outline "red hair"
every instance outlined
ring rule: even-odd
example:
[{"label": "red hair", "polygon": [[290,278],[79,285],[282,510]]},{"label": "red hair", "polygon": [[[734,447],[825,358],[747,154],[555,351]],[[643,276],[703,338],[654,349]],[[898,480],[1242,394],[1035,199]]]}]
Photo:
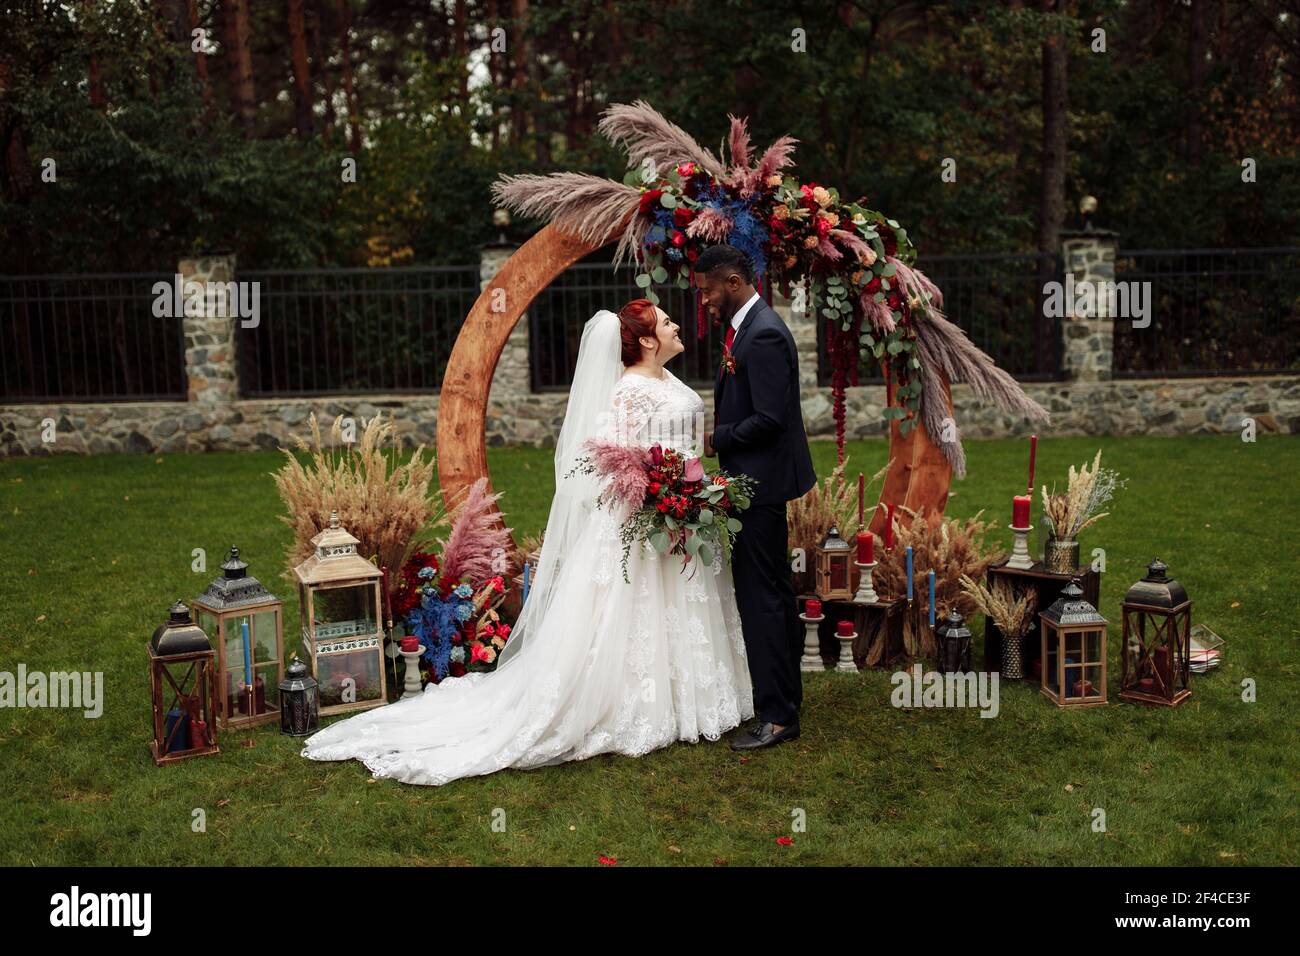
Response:
[{"label": "red hair", "polygon": [[655,305],[649,300],[644,298],[630,301],[618,313],[621,329],[621,358],[625,368],[634,365],[641,360],[641,345],[638,338],[645,336],[656,338],[656,329],[658,318]]}]

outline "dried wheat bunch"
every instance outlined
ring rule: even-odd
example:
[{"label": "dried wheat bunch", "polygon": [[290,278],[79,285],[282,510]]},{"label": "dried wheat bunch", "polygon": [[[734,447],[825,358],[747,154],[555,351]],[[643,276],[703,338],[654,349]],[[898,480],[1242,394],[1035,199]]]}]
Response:
[{"label": "dried wheat bunch", "polygon": [[905,549],[910,545],[913,550],[914,603],[920,606],[922,620],[928,617],[928,572],[933,569],[936,575],[936,620],[941,619],[954,607],[966,618],[975,610],[975,603],[963,590],[961,580],[963,576],[975,579],[982,578],[989,567],[1005,555],[1003,550],[985,545],[984,536],[997,528],[996,523],[981,520],[983,511],[964,521],[949,517],[935,524],[924,519],[923,513],[901,506],[896,510],[912,516],[911,524],[897,523],[894,548],[888,553],[877,552],[878,566],[873,574],[876,590],[892,598],[906,594],[906,572]]},{"label": "dried wheat bunch", "polygon": [[963,591],[971,600],[976,608],[994,622],[1006,637],[1024,637],[1031,630],[1034,623],[1037,598],[1037,589],[1028,586],[1018,597],[1014,585],[999,576],[991,589],[963,574],[960,581]]},{"label": "dried wheat bunch", "polygon": [[[833,526],[839,529],[843,537],[850,537],[856,527],[857,494],[856,483],[845,478],[844,473],[849,461],[846,457],[820,484],[815,485],[803,497],[787,503],[788,549],[803,548],[809,555]],[[888,469],[888,464],[869,479],[868,488],[884,477]]]},{"label": "dried wheat bunch", "polygon": [[311,538],[328,525],[331,512],[337,510],[341,525],[359,540],[358,553],[397,574],[412,549],[445,521],[445,513],[429,495],[435,460],[420,445],[405,463],[399,462],[401,443],[392,420],[379,416],[362,421],[363,431],[356,446],[342,444],[342,415],[334,420],[327,444],[323,439],[320,425],[314,413],[309,420],[310,440],[295,439],[297,450],[309,454],[305,462],[287,448],[285,464],[272,476],[288,514],[280,518],[292,529],[294,538],[286,554],[287,574],[312,552]]},{"label": "dried wheat bunch", "polygon": [[1099,449],[1090,468],[1085,462],[1078,471],[1071,465],[1068,474],[1067,487],[1064,493],[1049,492],[1044,484],[1041,489],[1044,515],[1051,524],[1054,536],[1063,539],[1073,539],[1083,530],[1110,513],[1100,511],[1126,483],[1114,470],[1100,467],[1101,453]]}]

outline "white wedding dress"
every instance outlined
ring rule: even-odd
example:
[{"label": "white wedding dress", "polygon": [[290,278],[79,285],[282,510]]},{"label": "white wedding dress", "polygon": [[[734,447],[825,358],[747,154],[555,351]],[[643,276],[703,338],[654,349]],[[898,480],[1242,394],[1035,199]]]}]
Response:
[{"label": "white wedding dress", "polygon": [[568,407],[556,452],[556,490],[532,590],[494,672],[469,674],[426,687],[424,694],[335,723],[307,740],[303,755],[318,760],[361,759],[375,776],[430,786],[511,767],[530,768],[611,753],[639,756],[677,741],[715,740],[753,715],[752,690],[728,561],[718,552],[711,567],[693,561],[684,571],[680,557],[662,557],[646,544],[634,544],[624,581],[619,531],[624,515],[596,507],[597,480],[571,471],[586,437],[602,436],[646,448],[655,442],[686,452],[698,452],[703,405],[698,395],[666,371],[663,380],[622,372],[617,315],[601,311],[586,324]]}]

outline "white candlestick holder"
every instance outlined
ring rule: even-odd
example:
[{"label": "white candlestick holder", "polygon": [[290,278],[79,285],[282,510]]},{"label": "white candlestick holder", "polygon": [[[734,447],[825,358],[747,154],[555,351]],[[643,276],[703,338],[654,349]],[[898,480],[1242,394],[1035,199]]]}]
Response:
[{"label": "white candlestick holder", "polygon": [[400,699],[404,700],[410,698],[420,696],[423,692],[419,666],[419,660],[423,652],[422,648],[414,651],[399,651],[406,662],[405,677],[403,691]]},{"label": "white candlestick holder", "polygon": [[873,588],[873,570],[879,563],[874,561],[867,563],[855,562],[860,573],[858,589],[852,603],[863,605],[873,605],[879,602],[879,597]]},{"label": "white candlestick holder", "polygon": [[803,656],[800,661],[800,668],[802,672],[824,671],[826,667],[820,653],[819,627],[825,616],[810,617],[802,613],[798,616],[804,623],[806,631]]},{"label": "white candlestick holder", "polygon": [[1027,544],[1027,537],[1032,528],[1011,526],[1014,537],[1012,553],[1006,564],[1006,567],[1022,570],[1032,569],[1034,563],[1030,555]]},{"label": "white candlestick holder", "polygon": [[855,631],[849,635],[841,635],[837,633],[837,638],[840,642],[840,655],[835,670],[843,672],[857,672],[858,668],[853,656],[853,643],[859,634]]}]

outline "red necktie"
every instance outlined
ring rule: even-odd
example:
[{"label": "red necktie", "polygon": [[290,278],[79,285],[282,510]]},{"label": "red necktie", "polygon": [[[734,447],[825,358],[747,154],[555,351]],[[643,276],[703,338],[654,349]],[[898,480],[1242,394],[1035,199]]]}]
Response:
[{"label": "red necktie", "polygon": [[726,333],[724,349],[727,353],[730,353],[735,336],[736,331],[734,326],[729,325]]}]

